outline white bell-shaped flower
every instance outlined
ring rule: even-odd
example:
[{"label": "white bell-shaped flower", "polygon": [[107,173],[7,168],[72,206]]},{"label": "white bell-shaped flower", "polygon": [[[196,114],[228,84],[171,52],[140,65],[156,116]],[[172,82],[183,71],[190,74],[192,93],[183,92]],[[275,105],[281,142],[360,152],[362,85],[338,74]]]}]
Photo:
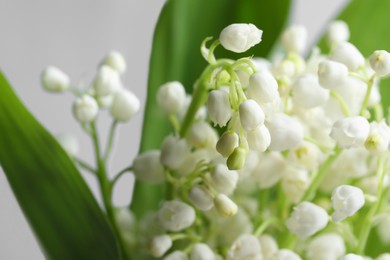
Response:
[{"label": "white bell-shaped flower", "polygon": [[343,220],[348,217],[353,215],[365,204],[365,199],[363,191],[359,188],[353,186],[347,185],[338,186],[333,192],[331,200],[332,200],[332,206],[335,211],[332,215],[332,219],[335,223]]},{"label": "white bell-shaped flower", "polygon": [[102,65],[99,69],[93,83],[93,87],[96,95],[99,96],[105,96],[114,94],[116,92],[122,88],[122,84],[120,80],[120,76],[118,72],[111,67],[106,65]]},{"label": "white bell-shaped flower", "polygon": [[248,99],[240,104],[239,108],[239,112],[240,120],[241,124],[246,131],[251,131],[253,130],[257,127],[263,124],[265,119],[265,115],[263,111],[256,101],[252,100],[253,99]]},{"label": "white bell-shaped flower", "polygon": [[308,237],[325,228],[328,222],[328,215],[326,211],[322,208],[310,202],[304,201],[295,207],[291,216],[287,219],[286,224],[287,228],[293,233],[302,238]]},{"label": "white bell-shaped flower", "polygon": [[230,119],[232,114],[231,108],[230,106],[229,95],[226,91],[222,90],[214,90],[209,93],[207,105],[208,112],[210,119],[215,125],[219,125],[220,127],[224,127]]},{"label": "white bell-shaped flower", "polygon": [[309,243],[307,248],[306,255],[309,260],[321,260],[338,259],[345,254],[346,249],[343,238],[339,235],[335,233],[326,233],[313,238]]},{"label": "white bell-shaped flower", "polygon": [[345,64],[348,68],[349,70],[354,71],[360,66],[364,66],[365,62],[365,60],[363,56],[360,52],[352,43],[346,42],[340,42],[336,47],[330,57],[332,60]]},{"label": "white bell-shaped flower", "polygon": [[248,234],[242,234],[236,239],[230,248],[227,254],[226,259],[229,260],[237,260],[252,259],[261,260],[262,258],[262,253],[261,246],[259,240],[255,236]]},{"label": "white bell-shaped flower", "polygon": [[359,116],[355,116],[353,117],[349,117],[340,119],[335,122],[332,128],[330,135],[337,143],[340,147],[345,148],[358,147],[363,145],[367,138],[369,133],[370,127],[369,123],[366,118]]},{"label": "white bell-shaped flower", "polygon": [[173,252],[163,258],[163,260],[188,260],[188,258],[187,254],[182,251],[177,250]]},{"label": "white bell-shaped flower", "polygon": [[160,86],[157,93],[157,102],[159,106],[163,111],[164,113],[169,114],[178,114],[182,110],[185,105],[186,101],[186,93],[184,87],[180,82],[176,81],[171,81],[173,82],[168,82]]},{"label": "white bell-shaped flower", "polygon": [[318,79],[319,83],[323,88],[330,89],[335,89],[341,86],[345,83],[348,78],[348,67],[343,64],[335,61],[325,60],[321,62],[320,62],[318,66]]},{"label": "white bell-shaped flower", "polygon": [[121,89],[114,94],[112,102],[110,109],[110,112],[114,119],[118,120],[119,121],[125,122],[129,120],[137,113],[140,108],[140,102],[138,98],[134,95],[134,93],[126,89]]},{"label": "white bell-shaped flower", "polygon": [[177,169],[183,162],[190,153],[190,148],[185,139],[180,139],[179,137],[172,135],[168,135],[164,140],[161,147],[161,153],[160,160],[163,165],[171,169]]},{"label": "white bell-shaped flower", "polygon": [[278,245],[275,239],[275,238],[270,235],[266,234],[265,234],[263,235],[262,235],[258,238],[261,246],[263,258],[266,259],[274,254],[278,251]]},{"label": "white bell-shaped flower", "polygon": [[126,70],[126,62],[122,54],[114,49],[107,54],[103,60],[102,64],[106,65],[117,71],[119,74],[123,74]]},{"label": "white bell-shaped flower", "polygon": [[390,142],[390,129],[388,125],[387,125],[385,121],[377,122],[376,123],[375,121],[370,123],[370,131],[368,136],[365,142],[365,147],[369,150],[376,153],[380,153],[385,151],[388,150]]},{"label": "white bell-shaped flower", "polygon": [[255,181],[260,189],[264,189],[269,188],[276,184],[281,178],[286,166],[285,160],[281,154],[276,152],[270,152],[272,153],[265,154],[259,159],[257,167],[255,167],[252,173],[253,180]]},{"label": "white bell-shaped flower", "polygon": [[292,250],[286,249],[281,249],[275,253],[269,258],[266,260],[302,260],[302,258],[294,252]]},{"label": "white bell-shaped flower", "polygon": [[236,187],[238,180],[238,175],[237,171],[233,171],[228,169],[228,167],[224,164],[217,164],[214,168],[210,175],[211,177],[211,183],[217,192],[229,195],[233,192]]},{"label": "white bell-shaped flower", "polygon": [[271,142],[271,137],[270,133],[268,129],[265,125],[260,125],[253,130],[247,132],[247,139],[250,149],[257,151],[263,152],[270,146]]},{"label": "white bell-shaped flower", "polygon": [[164,180],[164,168],[160,162],[160,158],[161,154],[159,150],[150,150],[138,155],[133,162],[133,173],[137,179],[146,182],[156,184],[162,183]]},{"label": "white bell-shaped flower", "polygon": [[326,38],[328,42],[331,46],[336,46],[340,43],[345,42],[349,40],[350,34],[349,28],[347,23],[343,21],[339,20],[331,22],[326,33]]},{"label": "white bell-shaped flower", "polygon": [[157,219],[160,225],[165,229],[169,231],[175,232],[180,231],[191,226],[195,220],[195,210],[190,206],[185,203],[180,201],[173,200],[171,201],[165,201],[162,205],[157,214]]},{"label": "white bell-shaped flower", "polygon": [[215,147],[218,140],[218,136],[217,133],[214,128],[211,127],[207,122],[203,121],[198,121],[192,125],[188,134],[187,139],[189,144],[192,145],[197,148],[204,148],[206,147],[213,148]]},{"label": "white bell-shaped flower", "polygon": [[377,50],[370,56],[369,60],[371,68],[381,77],[386,76],[390,73],[390,53],[384,50]]},{"label": "white bell-shaped flower", "polygon": [[59,143],[61,146],[67,153],[70,157],[74,157],[77,155],[79,148],[79,144],[75,136],[67,134],[58,134],[60,135],[56,135],[56,138]]},{"label": "white bell-shaped flower", "polygon": [[307,170],[300,168],[289,166],[288,166],[283,174],[282,181],[281,180],[282,188],[283,190],[289,200],[295,203],[299,202],[304,193],[308,187],[310,183],[310,178],[308,173]]},{"label": "white bell-shaped flower", "polygon": [[200,186],[195,186],[190,190],[189,195],[189,199],[198,209],[202,211],[206,211],[210,210],[213,206],[213,198],[210,194],[204,187]]},{"label": "white bell-shaped flower", "polygon": [[303,144],[304,135],[304,131],[302,125],[296,119],[289,116],[283,113],[276,114],[265,123],[270,133],[271,137],[271,143],[268,150],[275,151],[281,151],[290,149],[297,148]]},{"label": "white bell-shaped flower", "polygon": [[52,66],[49,66],[42,72],[41,79],[42,86],[47,90],[53,92],[61,92],[70,88],[70,80],[68,76],[62,71],[56,67]]},{"label": "white bell-shaped flower", "polygon": [[152,256],[156,257],[160,257],[164,255],[172,246],[172,241],[169,235],[167,235],[163,234],[165,235],[161,235],[153,237],[149,243],[149,250]]},{"label": "white bell-shaped flower", "polygon": [[214,253],[208,245],[204,243],[198,243],[193,246],[193,247],[190,254],[190,260],[215,260],[215,256]]},{"label": "white bell-shaped flower", "polygon": [[300,25],[293,25],[289,27],[283,32],[283,33],[281,37],[281,42],[283,47],[286,51],[291,52],[302,53],[305,49],[307,42],[307,31],[305,27]]},{"label": "white bell-shaped flower", "polygon": [[254,100],[260,104],[272,102],[279,97],[278,87],[278,83],[269,70],[263,69],[251,75],[249,82],[249,86],[247,92],[248,97]]},{"label": "white bell-shaped flower", "polygon": [[340,260],[364,260],[366,259],[362,256],[355,254],[349,253],[351,254],[348,254],[340,258]]},{"label": "white bell-shaped flower", "polygon": [[239,144],[239,136],[234,132],[230,131],[226,131],[220,138],[217,143],[216,145],[216,149],[223,157],[227,157],[232,154],[236,147],[237,148]]},{"label": "white bell-shaped flower", "polygon": [[329,97],[329,91],[321,87],[318,82],[318,78],[311,74],[307,74],[300,77],[293,83],[292,88],[292,99],[295,105],[303,108],[308,109],[323,105],[327,101]]},{"label": "white bell-shaped flower", "polygon": [[259,30],[255,25],[251,24],[238,23],[236,24],[232,24],[224,28],[221,32],[219,38],[221,45],[226,49],[237,53],[241,53],[246,51],[261,42],[262,30]]},{"label": "white bell-shaped flower", "polygon": [[318,146],[312,143],[307,142],[303,142],[305,143],[300,147],[292,151],[290,151],[287,157],[288,161],[299,167],[302,167],[310,171],[311,170],[315,170],[319,165],[322,159],[322,152]]},{"label": "white bell-shaped flower", "polygon": [[224,194],[221,193],[216,196],[214,200],[214,205],[217,210],[221,216],[222,215],[224,217],[229,217],[233,216],[237,213],[238,209],[238,207],[229,197]]},{"label": "white bell-shaped flower", "polygon": [[73,105],[73,113],[75,117],[79,122],[84,123],[89,123],[93,121],[94,121],[98,114],[99,108],[97,103],[95,99],[90,96],[86,95],[85,95],[76,99],[76,100]]}]

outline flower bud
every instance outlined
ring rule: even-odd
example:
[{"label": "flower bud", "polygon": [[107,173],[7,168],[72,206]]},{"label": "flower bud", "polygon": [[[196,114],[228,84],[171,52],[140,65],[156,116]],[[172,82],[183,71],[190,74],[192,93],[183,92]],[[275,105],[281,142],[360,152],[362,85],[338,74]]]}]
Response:
[{"label": "flower bud", "polygon": [[272,74],[267,70],[261,70],[251,75],[249,82],[249,86],[247,91],[248,97],[254,100],[260,104],[264,103],[273,102],[279,96],[278,89],[278,84]]},{"label": "flower bud", "polygon": [[230,106],[229,95],[226,91],[222,90],[214,90],[209,93],[207,107],[210,119],[215,125],[219,125],[220,127],[224,127],[230,119],[232,114]]},{"label": "flower bud", "polygon": [[377,50],[370,56],[369,60],[371,68],[380,76],[387,76],[390,72],[390,53],[384,50]]},{"label": "flower bud", "polygon": [[232,24],[224,28],[221,32],[219,38],[221,45],[226,49],[237,53],[241,53],[246,51],[261,42],[262,30],[259,30],[255,25],[251,24],[238,23],[236,24]]},{"label": "flower bud", "polygon": [[335,89],[343,85],[347,79],[348,77],[348,68],[343,64],[338,62],[327,60],[323,60],[325,61],[320,62],[318,68],[318,79],[319,83],[323,88],[330,89]]},{"label": "flower bud", "polygon": [[160,86],[157,93],[157,101],[159,106],[163,111],[164,113],[169,114],[176,114],[180,112],[183,108],[185,104],[186,100],[186,93],[184,87],[180,82],[176,81],[171,81],[173,82],[168,82]]},{"label": "flower bud", "polygon": [[328,100],[329,96],[329,91],[321,87],[318,82],[318,78],[311,74],[307,74],[300,77],[293,83],[292,90],[292,99],[295,105],[303,108],[308,109],[320,106],[324,104]]},{"label": "flower bud", "polygon": [[338,259],[345,254],[346,249],[343,238],[339,235],[334,233],[328,233],[317,236],[308,244],[307,252],[306,250],[306,255],[309,260],[321,260]]},{"label": "flower bud", "polygon": [[41,79],[42,86],[47,90],[53,92],[61,92],[68,89],[70,86],[70,80],[69,78],[64,72],[57,68],[53,66],[49,66],[42,72]]},{"label": "flower bud", "polygon": [[125,89],[122,89],[114,94],[112,103],[110,109],[111,114],[115,120],[125,122],[131,119],[138,111],[140,107],[140,103],[138,98],[130,91]]},{"label": "flower bud", "polygon": [[232,154],[235,148],[238,147],[239,143],[239,139],[238,135],[235,132],[227,131],[220,137],[216,145],[216,149],[223,157],[227,157]]},{"label": "flower bud", "polygon": [[178,137],[171,135],[170,135],[165,138],[161,147],[161,153],[160,160],[163,165],[171,169],[177,169],[183,162],[190,153],[190,148],[187,143],[185,139],[181,139]]},{"label": "flower bud", "polygon": [[152,238],[152,239],[149,243],[149,249],[151,253],[152,256],[156,257],[160,257],[164,255],[172,246],[172,241],[169,235],[160,235]]},{"label": "flower bud", "polygon": [[236,187],[238,180],[238,173],[235,171],[229,170],[226,165],[222,164],[217,164],[214,168],[210,175],[211,175],[211,181],[212,185],[215,189],[217,192],[229,195],[233,192]]},{"label": "flower bud", "polygon": [[268,150],[275,151],[281,151],[299,147],[302,145],[304,137],[304,133],[302,125],[295,119],[284,114],[280,113],[274,115],[266,124],[271,136],[271,143]]},{"label": "flower bud", "polygon": [[267,259],[270,260],[302,260],[301,257],[294,252],[288,249],[281,249],[269,258]]},{"label": "flower bud", "polygon": [[271,236],[267,234],[263,234],[265,235],[261,235],[258,239],[260,243],[262,252],[263,258],[266,259],[277,252],[278,250],[278,245],[274,237]]},{"label": "flower bud", "polygon": [[264,189],[269,188],[276,184],[280,179],[284,170],[285,172],[286,163],[284,159],[280,153],[274,152],[270,152],[272,153],[265,154],[261,157],[256,168],[253,171],[252,175],[254,180],[257,184],[260,189]]},{"label": "flower bud", "polygon": [[350,33],[348,25],[344,21],[339,20],[335,21],[334,21],[330,24],[326,33],[326,38],[329,44],[333,46],[335,46],[340,43],[348,41],[349,37],[350,37]]},{"label": "flower bud", "polygon": [[59,143],[61,146],[66,152],[70,157],[75,157],[77,154],[79,149],[79,145],[77,140],[75,136],[67,134],[58,134],[60,135],[56,135],[56,138]]},{"label": "flower bud", "polygon": [[208,193],[204,187],[200,186],[195,186],[190,190],[189,195],[189,199],[196,207],[202,211],[206,211],[210,210],[213,206],[213,197]]},{"label": "flower bud", "polygon": [[287,219],[286,224],[287,228],[293,233],[302,238],[308,237],[325,228],[328,222],[328,215],[326,211],[322,208],[310,202],[305,202],[301,203],[295,207],[291,216]]},{"label": "flower bud", "polygon": [[343,118],[336,121],[333,126],[330,135],[338,144],[340,147],[345,148],[358,147],[363,145],[368,136],[370,128],[368,121],[364,117],[358,116]]},{"label": "flower bud", "polygon": [[237,205],[227,196],[224,194],[219,194],[215,197],[214,201],[214,205],[217,210],[222,216],[227,217],[233,216],[237,213],[238,209]]},{"label": "flower bud", "polygon": [[240,120],[241,124],[246,131],[251,131],[253,130],[260,125],[264,124],[265,116],[264,112],[263,111],[259,105],[254,100],[250,99],[248,99],[240,104],[239,108],[239,112]]},{"label": "flower bud", "polygon": [[270,145],[271,141],[271,137],[269,132],[266,126],[265,125],[261,125],[257,127],[254,130],[247,132],[247,138],[250,149],[257,151],[264,152]]},{"label": "flower bud", "polygon": [[284,192],[289,200],[295,203],[298,203],[306,190],[308,187],[310,183],[310,179],[307,171],[303,169],[289,166],[286,170],[282,179],[282,188]]},{"label": "flower bud", "polygon": [[364,66],[365,60],[363,56],[357,48],[352,44],[348,42],[343,42],[339,44],[338,44],[331,55],[331,59],[338,62],[345,64],[348,68],[348,69],[352,71],[356,70],[359,66]]},{"label": "flower bud", "polygon": [[340,258],[340,260],[365,260],[363,256],[362,258],[362,256],[350,253],[351,254],[348,254]]},{"label": "flower bud", "polygon": [[283,47],[286,51],[291,52],[302,53],[304,50],[306,46],[307,40],[307,31],[305,27],[303,26],[297,25],[293,25],[289,27],[283,32],[283,33],[281,37],[281,42]]},{"label": "flower bud", "polygon": [[228,260],[245,259],[262,259],[261,248],[260,242],[258,240],[255,236],[248,234],[242,234],[236,239],[228,251],[226,259]]},{"label": "flower bud", "polygon": [[353,186],[347,185],[341,185],[334,190],[332,194],[332,206],[335,211],[332,215],[332,219],[335,223],[343,220],[348,217],[353,215],[364,205],[365,201],[364,194],[361,189]]},{"label": "flower bud", "polygon": [[93,83],[93,87],[97,96],[104,96],[111,95],[115,93],[122,88],[122,83],[121,85],[120,77],[118,72],[112,68],[106,65],[102,65],[99,69],[98,73],[95,78]]},{"label": "flower bud", "polygon": [[204,121],[200,121],[195,123],[191,126],[187,139],[189,144],[190,144],[197,148],[206,148],[204,147],[214,148],[216,145],[218,138],[217,132],[209,124]]},{"label": "flower bud", "polygon": [[382,122],[378,123],[374,121],[370,123],[370,131],[367,139],[365,142],[365,146],[368,150],[373,152],[376,153],[380,153],[385,151],[388,150],[390,141],[390,129],[385,122],[386,121],[380,121]]},{"label": "flower bud", "polygon": [[173,232],[177,232],[189,227],[194,223],[195,219],[195,212],[193,208],[185,203],[179,201],[174,200],[170,201],[165,201],[160,209],[157,214],[157,219],[160,225],[165,229]]},{"label": "flower bud", "polygon": [[215,260],[214,252],[211,249],[207,244],[202,243],[198,243],[194,245],[190,254],[190,260]]},{"label": "flower bud", "polygon": [[113,50],[109,52],[103,60],[102,64],[110,67],[116,71],[120,74],[122,74],[125,72],[126,68],[126,62],[123,56],[120,52]]},{"label": "flower bud", "polygon": [[244,167],[247,154],[247,151],[244,149],[238,146],[228,158],[227,161],[227,165],[229,170],[239,170],[243,168]]},{"label": "flower bud", "polygon": [[158,184],[163,182],[165,178],[164,177],[164,169],[160,161],[160,150],[151,150],[138,155],[133,162],[133,173],[137,179],[142,181],[154,184]]},{"label": "flower bud", "polygon": [[182,251],[177,250],[175,251],[163,258],[163,260],[188,260],[188,258],[186,254]]},{"label": "flower bud", "polygon": [[96,117],[99,109],[96,100],[90,96],[86,95],[83,96],[78,98],[77,98],[73,105],[73,113],[75,117],[79,122],[84,123],[88,123],[93,121]]}]

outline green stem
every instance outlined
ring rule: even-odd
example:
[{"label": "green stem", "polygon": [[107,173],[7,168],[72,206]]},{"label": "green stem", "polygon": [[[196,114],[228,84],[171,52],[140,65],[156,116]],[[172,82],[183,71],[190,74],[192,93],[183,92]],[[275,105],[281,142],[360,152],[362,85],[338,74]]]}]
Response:
[{"label": "green stem", "polygon": [[349,117],[351,114],[349,109],[344,100],[338,93],[334,91],[330,91],[330,93],[331,97],[335,98],[341,107],[342,110],[345,116]]},{"label": "green stem", "polygon": [[108,142],[106,148],[106,150],[103,157],[104,162],[106,163],[110,154],[111,150],[112,150],[113,142],[115,134],[115,130],[118,123],[118,121],[116,120],[114,120],[111,125]]},{"label": "green stem", "polygon": [[169,114],[169,119],[175,132],[175,133],[179,133],[180,131],[180,124],[178,120],[176,115],[175,114],[171,114],[170,116]]},{"label": "green stem", "polygon": [[368,81],[367,84],[367,88],[365,96],[360,110],[359,115],[363,115],[365,111],[368,104],[371,93],[373,86],[375,77],[375,73]]},{"label": "green stem", "polygon": [[117,174],[111,181],[111,187],[113,187],[118,180],[119,180],[121,176],[128,172],[130,172],[134,169],[133,168],[131,165],[130,167],[128,167],[124,169],[117,173]]},{"label": "green stem", "polygon": [[80,159],[74,158],[75,162],[82,168],[94,174],[96,174],[96,170],[91,166],[85,162]]},{"label": "green stem", "polygon": [[253,234],[253,235],[257,237],[261,235],[271,224],[275,224],[280,222],[280,220],[279,219],[275,217],[271,217],[266,220],[257,228]]}]

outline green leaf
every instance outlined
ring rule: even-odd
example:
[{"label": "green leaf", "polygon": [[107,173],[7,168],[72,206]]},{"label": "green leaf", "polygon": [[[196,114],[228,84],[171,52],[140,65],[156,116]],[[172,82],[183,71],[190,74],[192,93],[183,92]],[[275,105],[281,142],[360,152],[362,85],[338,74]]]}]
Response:
[{"label": "green leaf", "polygon": [[1,72],[0,73],[0,162],[19,204],[40,242],[43,251],[48,259],[119,259],[115,238],[106,218],[102,212],[89,189],[71,160],[56,141],[34,118],[27,110],[17,97]]},{"label": "green leaf", "polygon": [[[166,117],[156,105],[156,95],[158,87],[164,83],[175,80],[180,81],[185,86],[188,93],[192,93],[192,86],[207,64],[203,59],[200,53],[200,46],[203,39],[209,36],[218,37],[221,30],[231,23],[252,23],[263,30],[263,41],[257,46],[251,49],[246,53],[238,55],[227,51],[217,50],[217,57],[231,58],[244,57],[252,55],[265,57],[269,54],[285,23],[290,9],[290,0],[269,1],[263,0],[170,0],[165,5],[160,15],[154,36],[153,47],[151,55],[148,88],[148,95],[144,119],[143,134],[140,152],[155,148],[159,148],[163,138],[172,130]],[[156,208],[162,197],[163,187],[145,184],[137,181],[135,186],[134,199],[132,206],[133,211],[139,216]]]}]

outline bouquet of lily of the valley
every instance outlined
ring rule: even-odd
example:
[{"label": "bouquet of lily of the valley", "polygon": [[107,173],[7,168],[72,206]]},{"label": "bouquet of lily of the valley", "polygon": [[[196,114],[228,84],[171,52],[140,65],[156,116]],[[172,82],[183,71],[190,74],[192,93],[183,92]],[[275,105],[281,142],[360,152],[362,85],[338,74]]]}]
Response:
[{"label": "bouquet of lily of the valley", "polygon": [[[306,57],[302,55],[307,47],[307,31],[303,26],[290,25],[280,33],[280,47],[268,59],[250,54],[252,50],[261,47],[269,32],[252,23],[232,23],[220,28],[220,32],[199,42],[200,49],[188,50],[204,59],[199,74],[192,75],[191,60],[184,63],[188,68],[172,65],[175,71],[185,71],[197,79],[188,87],[181,77],[158,82],[151,70],[148,104],[145,114],[144,139],[139,155],[112,178],[108,174],[108,165],[118,126],[132,119],[141,106],[138,98],[122,84],[121,75],[126,72],[126,59],[117,51],[110,51],[99,64],[96,74],[87,88],[76,87],[63,71],[53,66],[44,70],[41,77],[43,88],[51,92],[71,91],[76,96],[72,108],[73,115],[92,142],[96,159],[94,164],[80,160],[75,152],[76,142],[71,136],[59,136],[56,142],[28,113],[13,94],[5,80],[1,79],[2,89],[8,100],[0,99],[0,119],[11,123],[3,130],[0,146],[17,145],[9,154],[0,149],[0,161],[23,208],[50,258],[59,259],[128,259],[146,259],[150,258],[204,260],[224,259],[331,260],[390,259],[390,182],[390,132],[388,112],[379,88],[381,81],[390,74],[390,53],[385,50],[372,49],[367,57],[350,41],[350,28],[344,20],[337,20],[329,24],[321,44],[326,52],[315,46]],[[113,188],[124,174],[133,174],[137,179],[131,207],[116,208],[112,201]],[[78,173],[78,168],[91,173],[98,180],[103,204],[99,207]],[[112,120],[106,146],[102,146],[96,122],[100,113],[111,114]],[[164,28],[169,12],[185,4],[171,0],[163,11],[158,29]],[[151,69],[167,62],[171,56],[162,62],[161,53],[153,53]],[[44,171],[39,181],[24,172]],[[41,151],[52,160],[44,161],[31,151]],[[13,158],[18,153],[24,161],[19,166]],[[363,1],[357,1],[349,6],[368,4]],[[20,137],[6,139],[13,132]],[[61,196],[63,208],[56,207]],[[29,135],[23,135],[25,126],[30,131]],[[162,37],[157,29],[155,39]],[[11,104],[18,109],[10,112]],[[28,196],[20,195],[24,189]]]}]

